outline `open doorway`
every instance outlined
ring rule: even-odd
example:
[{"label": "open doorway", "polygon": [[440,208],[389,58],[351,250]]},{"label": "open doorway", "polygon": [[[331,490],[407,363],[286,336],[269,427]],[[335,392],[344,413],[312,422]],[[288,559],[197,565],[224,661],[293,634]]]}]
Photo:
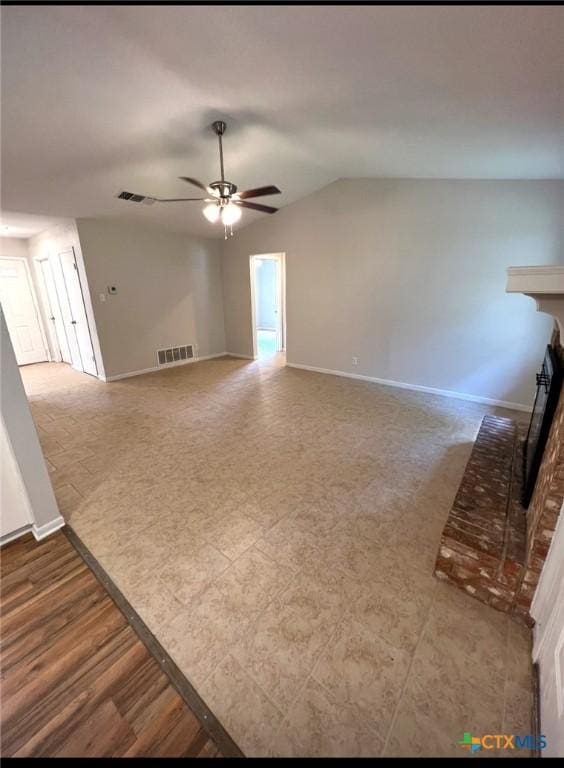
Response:
[{"label": "open doorway", "polygon": [[99,360],[94,349],[97,338],[92,309],[88,310],[85,297],[90,298],[75,225],[69,222],[3,212],[0,233],[0,297],[17,364],[21,366],[48,363],[66,363],[77,371],[97,377]]},{"label": "open doorway", "polygon": [[254,358],[264,358],[271,357],[285,350],[285,255],[282,253],[254,255],[250,257],[253,345]]}]

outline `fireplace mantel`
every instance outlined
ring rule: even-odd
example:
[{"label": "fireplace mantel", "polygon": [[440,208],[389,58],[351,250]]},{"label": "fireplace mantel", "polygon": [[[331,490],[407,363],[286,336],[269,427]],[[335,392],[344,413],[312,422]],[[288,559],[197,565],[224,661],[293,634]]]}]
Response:
[{"label": "fireplace mantel", "polygon": [[560,332],[560,337],[564,339],[564,266],[518,266],[507,268],[508,275],[506,293],[521,293],[535,300],[538,311],[552,315],[557,322]]}]

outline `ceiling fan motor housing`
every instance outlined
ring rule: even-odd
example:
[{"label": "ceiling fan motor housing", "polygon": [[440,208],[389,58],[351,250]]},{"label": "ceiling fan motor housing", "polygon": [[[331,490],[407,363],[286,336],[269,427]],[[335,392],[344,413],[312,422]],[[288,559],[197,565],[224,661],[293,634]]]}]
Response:
[{"label": "ceiling fan motor housing", "polygon": [[213,190],[218,193],[220,200],[230,201],[231,196],[235,194],[237,190],[237,186],[231,182],[225,181],[215,181],[209,184],[209,188]]},{"label": "ceiling fan motor housing", "polygon": [[219,120],[212,122],[212,126],[215,132],[218,136],[222,136],[225,132],[226,128],[226,123],[223,121]]}]

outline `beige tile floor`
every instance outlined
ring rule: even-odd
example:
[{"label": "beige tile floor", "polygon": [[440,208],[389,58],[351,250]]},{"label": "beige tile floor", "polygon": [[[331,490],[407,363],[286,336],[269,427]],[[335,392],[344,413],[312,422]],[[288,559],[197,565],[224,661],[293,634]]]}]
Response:
[{"label": "beige tile floor", "polygon": [[492,411],[485,406],[286,368],[279,357],[257,363],[224,358],[106,384],[57,364],[41,364],[21,369],[61,510],[247,755],[460,755],[462,733],[530,732],[531,687],[528,630],[431,576],[439,537],[483,414]]}]

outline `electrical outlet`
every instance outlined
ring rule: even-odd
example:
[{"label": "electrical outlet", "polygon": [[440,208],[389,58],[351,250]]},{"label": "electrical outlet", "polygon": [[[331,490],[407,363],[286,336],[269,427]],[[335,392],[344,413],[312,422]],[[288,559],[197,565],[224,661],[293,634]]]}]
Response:
[{"label": "electrical outlet", "polygon": [[359,363],[359,357],[355,356],[353,356],[352,360],[352,364],[355,366],[357,366]]}]

